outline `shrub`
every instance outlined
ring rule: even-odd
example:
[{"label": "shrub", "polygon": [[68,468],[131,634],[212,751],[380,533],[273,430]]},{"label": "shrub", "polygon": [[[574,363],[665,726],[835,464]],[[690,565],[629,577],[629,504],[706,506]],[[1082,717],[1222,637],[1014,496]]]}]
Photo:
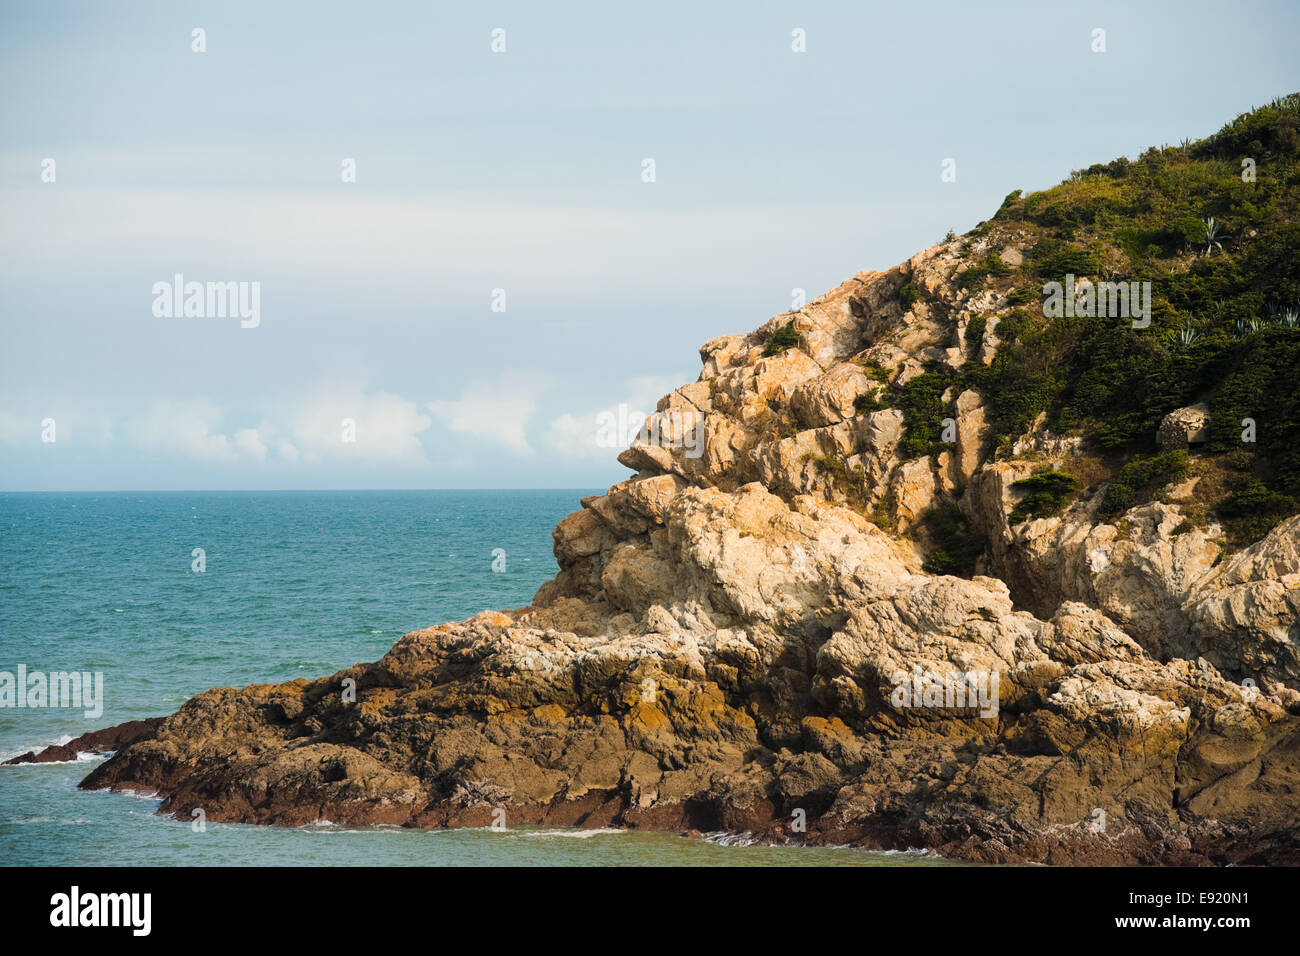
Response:
[{"label": "shrub", "polygon": [[854,410],[859,414],[865,414],[881,410],[890,407],[884,402],[880,401],[878,397],[872,393],[864,393],[859,395],[854,399],[853,404]]},{"label": "shrub", "polygon": [[1300,332],[1270,325],[1243,342],[1230,344],[1215,350],[1215,359],[1207,362],[1205,379],[1218,382],[1209,395],[1211,418],[1208,429],[1208,451],[1242,452],[1243,420],[1250,419],[1256,422],[1257,440],[1254,449],[1270,487],[1287,497],[1300,498],[1300,389],[1296,385],[1296,371],[1300,366]]},{"label": "shrub", "polygon": [[799,344],[798,334],[794,328],[794,321],[791,322],[773,332],[767,341],[763,352],[764,356],[773,356]]},{"label": "shrub", "polygon": [[959,288],[973,292],[978,292],[983,288],[987,273],[978,265],[974,265],[961,271],[958,276],[958,284]]},{"label": "shrub", "polygon": [[1021,200],[1022,194],[1022,189],[1015,189],[1005,197],[993,219],[1014,218],[1018,218],[1014,213]]},{"label": "shrub", "polygon": [[1217,505],[1216,511],[1224,523],[1230,542],[1239,546],[1244,546],[1259,540],[1268,534],[1273,528],[1287,517],[1300,509],[1300,503],[1294,498],[1271,490],[1257,477],[1252,476]]},{"label": "shrub", "polygon": [[844,495],[851,506],[862,510],[866,502],[865,488],[866,484],[866,473],[860,464],[851,464],[841,457],[830,455],[826,456],[812,456],[811,460],[818,472],[829,477],[831,481]]},{"label": "shrub", "polygon": [[1036,472],[1030,476],[1013,483],[1012,488],[1026,493],[1009,516],[1010,524],[1017,524],[1030,518],[1049,517],[1060,513],[1073,493],[1079,488],[1079,481],[1069,474],[1049,469]]},{"label": "shrub", "polygon": [[932,574],[948,574],[968,578],[975,573],[977,562],[985,549],[985,539],[971,528],[967,520],[956,505],[949,501],[928,510],[921,520],[922,527],[932,546],[923,561],[923,570]]},{"label": "shrub", "polygon": [[878,382],[884,383],[888,382],[890,376],[890,372],[878,362],[873,359],[867,358],[863,358],[855,361],[861,368],[863,372],[868,378]]},{"label": "shrub", "polygon": [[983,266],[988,275],[996,277],[1002,277],[1010,274],[1011,270],[1005,263],[997,253],[990,253],[983,261]]},{"label": "shrub", "polygon": [[1061,361],[1074,334],[1068,325],[1035,326],[1033,316],[1024,310],[1015,310],[998,324],[998,336],[1002,343],[990,367],[977,363],[966,363],[961,372],[961,387],[978,390],[986,400],[988,420],[994,436],[1003,439],[1023,434],[1040,413],[1055,408],[1067,383],[1066,369]]},{"label": "shrub", "polygon": [[990,277],[1002,277],[1010,274],[1011,270],[996,253],[989,253],[978,263],[964,270],[959,274],[958,283],[959,287],[973,292],[982,289],[986,279]]},{"label": "shrub", "polygon": [[1100,270],[1099,260],[1093,252],[1049,238],[1038,242],[1029,253],[1029,259],[1033,266],[1034,271],[1038,276],[1060,280],[1067,274],[1072,274],[1077,277],[1096,275]]},{"label": "shrub", "polygon": [[912,378],[899,390],[896,405],[903,413],[906,433],[899,447],[901,456],[908,459],[939,452],[945,447],[940,440],[945,411],[942,396],[954,379],[951,370],[932,363],[925,372]]},{"label": "shrub", "polygon": [[907,281],[898,289],[898,298],[900,305],[905,312],[912,308],[912,306],[923,298],[923,293],[911,281]]},{"label": "shrub", "polygon": [[1188,453],[1183,450],[1176,450],[1152,458],[1131,460],[1121,468],[1108,484],[1097,512],[1097,517],[1106,518],[1122,513],[1137,504],[1145,502],[1159,488],[1187,474],[1188,468]]},{"label": "shrub", "polygon": [[968,356],[974,357],[979,354],[987,326],[987,316],[973,316],[968,323],[965,334],[965,341]]},{"label": "shrub", "polygon": [[1017,308],[1012,310],[1009,314],[1000,319],[996,330],[999,338],[1005,342],[1014,341],[1025,331],[1033,316],[1026,310]]},{"label": "shrub", "polygon": [[1234,160],[1245,154],[1257,158],[1278,153],[1295,153],[1300,142],[1300,94],[1293,93],[1275,100],[1267,106],[1238,116],[1217,132],[1194,147],[1193,155],[1199,157],[1216,157]]}]

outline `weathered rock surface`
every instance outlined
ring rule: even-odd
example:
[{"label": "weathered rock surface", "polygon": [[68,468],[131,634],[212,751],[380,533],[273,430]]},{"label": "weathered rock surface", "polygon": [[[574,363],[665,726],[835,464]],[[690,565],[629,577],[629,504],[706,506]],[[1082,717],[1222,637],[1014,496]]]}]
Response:
[{"label": "weathered rock surface", "polygon": [[76,760],[80,754],[108,754],[154,735],[163,718],[150,718],[146,720],[130,721],[112,727],[86,733],[62,745],[54,745],[37,752],[29,751],[5,761],[3,765],[16,765],[32,763],[45,763]]},{"label": "weathered rock surface", "polygon": [[[634,445],[618,458],[637,473],[563,520],[553,532],[559,572],[526,607],[406,634],[381,660],[318,679],[202,693],[96,769],[82,786],[157,790],[172,815],[203,807],[209,820],[296,825],[318,820],[432,826],[486,825],[503,809],[507,823],[753,830],[775,839],[895,848],[922,846],[972,860],[1108,863],[1300,862],[1300,517],[1226,560],[1212,529],[1184,529],[1178,503],[1155,500],[1109,522],[1096,521],[1098,494],[1082,495],[1061,515],[1010,525],[1016,480],[1077,451],[1077,442],[1034,431],[994,458],[978,392],[956,395],[956,442],[939,460],[899,458],[905,422],[897,409],[857,412],[854,399],[878,392],[879,370],[895,383],[920,375],[927,361],[992,360],[999,299],[958,290],[954,275],[988,249],[945,242],[886,272],[862,273],[797,312],[704,345],[700,380],[670,393],[658,407],[702,423],[704,454],[692,458],[681,441]],[[986,575],[967,579],[923,573],[920,548],[905,536],[938,500],[960,496],[960,509],[987,538]],[[899,703],[929,673],[997,682],[990,707],[943,695]],[[992,314],[981,344],[953,339],[972,316]],[[799,345],[765,356],[769,335],[791,324]],[[904,281],[930,296],[904,312],[897,295]]]},{"label": "weathered rock surface", "polygon": [[1157,441],[1162,450],[1186,449],[1191,444],[1204,442],[1207,437],[1207,427],[1209,420],[1209,407],[1203,403],[1173,411],[1164,417],[1158,429]]}]

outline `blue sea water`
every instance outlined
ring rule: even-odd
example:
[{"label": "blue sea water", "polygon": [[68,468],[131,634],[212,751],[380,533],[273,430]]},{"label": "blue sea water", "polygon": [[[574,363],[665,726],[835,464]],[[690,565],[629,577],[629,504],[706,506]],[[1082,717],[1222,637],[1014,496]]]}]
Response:
[{"label": "blue sea water", "polygon": [[[0,672],[103,672],[103,713],[95,718],[70,708],[0,708],[0,760],[127,720],[172,713],[189,697],[206,689],[326,675],[358,662],[377,660],[404,633],[490,609],[522,607],[555,571],[551,529],[591,491],[540,491],[88,493],[0,494]],[[328,825],[294,829],[208,824],[205,830],[155,814],[156,799],[75,789],[95,762],[83,761],[0,768],[0,861],[5,865],[79,864],[286,865],[292,864],[507,865],[641,864],[646,865],[921,865],[943,861],[911,854],[877,854],[857,850],[758,846],[732,834],[701,842],[672,835],[610,831],[512,830],[419,831],[396,828],[344,829]],[[196,573],[194,549],[203,549],[204,570]]]}]

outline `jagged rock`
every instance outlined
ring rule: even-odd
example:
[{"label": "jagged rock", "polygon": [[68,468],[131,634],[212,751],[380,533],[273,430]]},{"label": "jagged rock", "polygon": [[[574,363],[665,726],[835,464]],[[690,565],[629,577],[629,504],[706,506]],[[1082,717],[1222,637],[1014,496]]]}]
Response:
[{"label": "jagged rock", "polygon": [[1249,679],[1260,685],[1278,682],[1294,689],[1300,686],[1300,515],[1279,524],[1267,537],[1226,560],[1200,580],[1187,606],[1190,632],[1188,643],[1195,652],[1208,658],[1214,665],[1238,680]]},{"label": "jagged rock", "polygon": [[1157,442],[1160,448],[1165,451],[1188,448],[1189,444],[1202,443],[1208,439],[1207,427],[1209,420],[1209,407],[1203,403],[1198,404],[1173,411],[1163,418],[1157,432]]},{"label": "jagged rock", "polygon": [[904,532],[913,527],[933,505],[938,489],[931,461],[927,456],[898,464],[891,477],[888,490],[888,498],[893,506],[893,513],[898,531]]},{"label": "jagged rock", "polygon": [[952,470],[951,477],[954,484],[963,485],[971,479],[983,460],[984,446],[987,440],[988,429],[984,405],[979,393],[968,389],[957,396],[955,405],[956,447],[951,459]]},{"label": "jagged rock", "polygon": [[806,428],[816,428],[841,422],[855,417],[854,400],[864,393],[874,392],[873,384],[864,374],[861,366],[850,363],[837,363],[825,375],[796,387],[791,396],[791,409],[801,425]]}]

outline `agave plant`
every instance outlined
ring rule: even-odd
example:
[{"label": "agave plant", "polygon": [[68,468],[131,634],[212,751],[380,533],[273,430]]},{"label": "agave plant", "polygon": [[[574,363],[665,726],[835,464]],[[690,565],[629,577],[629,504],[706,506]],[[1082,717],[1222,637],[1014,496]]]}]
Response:
[{"label": "agave plant", "polygon": [[1277,324],[1283,328],[1292,329],[1300,328],[1300,309],[1295,306],[1282,307],[1277,313],[1276,318]]},{"label": "agave plant", "polygon": [[1186,348],[1192,345],[1200,339],[1201,335],[1194,327],[1191,320],[1187,320],[1182,329],[1171,329],[1166,332],[1166,339],[1178,349]]},{"label": "agave plant", "polygon": [[1204,255],[1210,255],[1216,247],[1223,252],[1223,245],[1217,240],[1220,233],[1220,226],[1212,216],[1203,220],[1206,233],[1206,247]]}]

